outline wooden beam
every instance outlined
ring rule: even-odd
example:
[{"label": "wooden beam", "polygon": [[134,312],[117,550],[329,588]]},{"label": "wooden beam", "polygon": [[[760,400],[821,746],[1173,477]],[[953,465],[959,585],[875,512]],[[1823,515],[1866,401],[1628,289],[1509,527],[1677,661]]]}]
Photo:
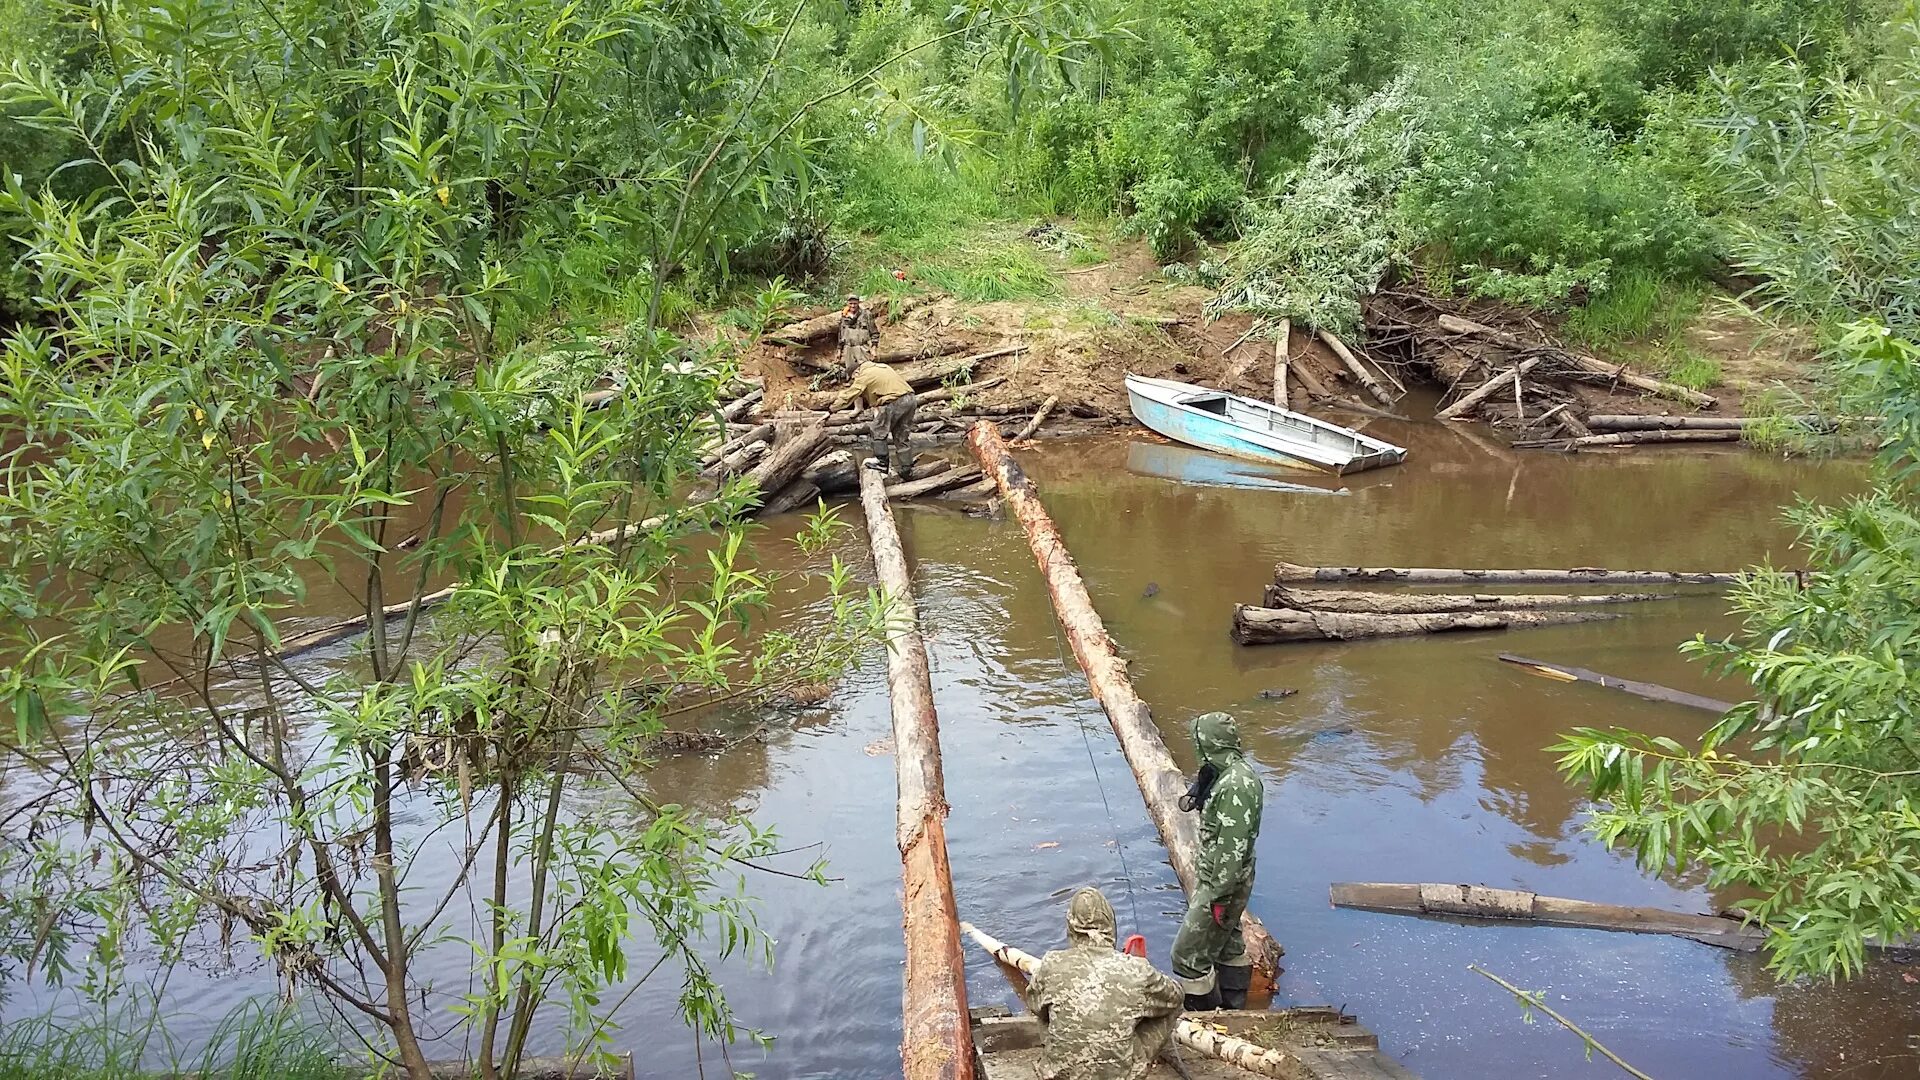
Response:
[{"label": "wooden beam", "polygon": [[1705,572],[1626,570],[1585,567],[1566,569],[1466,569],[1403,567],[1314,567],[1282,562],[1276,565],[1275,582],[1279,584],[1323,582],[1391,582],[1407,584],[1532,584],[1735,585],[1745,579],[1744,572]]},{"label": "wooden beam", "polygon": [[1558,681],[1578,681],[1604,686],[1653,700],[1683,705],[1722,715],[1734,707],[1734,703],[1674,689],[1657,684],[1623,679],[1587,669],[1542,661],[1503,652],[1497,657],[1501,661],[1520,666],[1538,675]]},{"label": "wooden beam", "polygon": [[880,470],[860,468],[861,500],[878,578],[888,603],[888,671],[897,782],[896,839],[902,862],[906,958],[903,988],[903,1074],[906,1080],[973,1080],[974,1060],[959,926],[944,835],[944,820],[947,814],[938,729],[925,646],[919,631],[906,561]]},{"label": "wooden beam", "polygon": [[[994,424],[982,420],[971,428],[966,442],[985,473],[996,480],[1004,503],[1021,523],[1070,646],[1096,698],[1107,715],[1183,888],[1190,893],[1196,884],[1198,841],[1194,816],[1178,809],[1187,785],[1159,733],[1148,708],[1135,691],[1070,554],[1028,477],[1014,460]],[[1248,912],[1241,923],[1246,946],[1254,961],[1255,981],[1271,988],[1283,950],[1257,918]]]}]

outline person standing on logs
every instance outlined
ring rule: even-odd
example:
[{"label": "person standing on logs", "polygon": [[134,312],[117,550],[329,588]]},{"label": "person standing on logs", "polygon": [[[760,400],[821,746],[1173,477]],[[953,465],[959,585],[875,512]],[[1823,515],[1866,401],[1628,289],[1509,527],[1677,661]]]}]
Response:
[{"label": "person standing on logs", "polygon": [[1068,948],[1047,952],[1033,971],[1024,997],[1045,1030],[1041,1075],[1046,1080],[1142,1080],[1150,1064],[1166,1048],[1181,1016],[1181,986],[1142,958],[1115,951],[1116,921],[1113,908],[1098,888],[1082,888],[1070,900],[1067,922]]},{"label": "person standing on logs", "polygon": [[869,359],[878,342],[877,324],[870,310],[865,309],[858,294],[848,294],[842,313],[838,339],[840,348],[840,366],[843,373],[851,375],[861,363]]},{"label": "person standing on logs", "polygon": [[1180,801],[1181,809],[1200,813],[1197,881],[1172,949],[1172,969],[1181,982],[1187,1010],[1244,1009],[1253,969],[1242,938],[1241,919],[1251,893],[1255,870],[1255,848],[1263,807],[1263,784],[1244,755],[1235,721],[1225,713],[1210,712],[1192,720],[1191,734],[1200,765],[1197,777]]},{"label": "person standing on logs", "polygon": [[857,399],[872,412],[871,423],[872,454],[878,461],[876,467],[885,468],[890,460],[895,474],[904,479],[910,474],[914,463],[911,435],[918,403],[909,383],[892,367],[867,359],[853,372],[850,386],[835,397],[831,408],[836,410]]}]

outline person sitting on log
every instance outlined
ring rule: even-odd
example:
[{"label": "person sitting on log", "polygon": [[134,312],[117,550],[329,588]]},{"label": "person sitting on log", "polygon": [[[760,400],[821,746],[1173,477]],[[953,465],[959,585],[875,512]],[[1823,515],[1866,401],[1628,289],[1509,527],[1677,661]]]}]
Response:
[{"label": "person sitting on log", "polygon": [[1212,712],[1194,718],[1191,733],[1200,768],[1192,787],[1180,800],[1181,809],[1200,813],[1198,864],[1189,906],[1172,947],[1172,967],[1184,990],[1187,1010],[1244,1009],[1251,980],[1251,960],[1242,938],[1241,921],[1254,883],[1255,847],[1263,809],[1263,785],[1242,751],[1236,723],[1226,713]]},{"label": "person sitting on log", "polygon": [[1067,919],[1068,948],[1045,953],[1030,977],[1025,996],[1028,1005],[1045,1029],[1041,1076],[1047,1080],[1138,1080],[1146,1076],[1150,1064],[1167,1046],[1181,1015],[1182,992],[1178,983],[1142,958],[1115,951],[1116,921],[1112,906],[1097,888],[1082,888],[1071,897]]},{"label": "person sitting on log", "polygon": [[830,409],[837,410],[857,400],[872,411],[871,427],[872,453],[880,468],[885,468],[890,459],[895,473],[903,479],[910,474],[915,459],[910,438],[919,400],[908,383],[894,368],[868,359],[853,372],[851,384],[832,399]]}]

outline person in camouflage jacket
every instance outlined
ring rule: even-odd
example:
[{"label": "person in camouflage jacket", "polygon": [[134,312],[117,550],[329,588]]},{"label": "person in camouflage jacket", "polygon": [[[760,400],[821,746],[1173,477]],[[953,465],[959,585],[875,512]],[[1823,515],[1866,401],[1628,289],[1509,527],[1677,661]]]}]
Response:
[{"label": "person in camouflage jacket", "polygon": [[1244,947],[1240,923],[1253,887],[1255,868],[1254,850],[1263,808],[1263,785],[1241,749],[1237,726],[1229,715],[1213,711],[1193,719],[1191,731],[1201,771],[1181,806],[1200,813],[1197,879],[1172,950],[1172,968],[1181,981],[1187,1009],[1244,1008],[1251,977],[1251,960]]},{"label": "person in camouflage jacket", "polygon": [[1168,1042],[1181,1015],[1182,993],[1179,984],[1142,958],[1115,951],[1116,923],[1113,909],[1099,889],[1082,888],[1070,900],[1067,927],[1069,948],[1047,952],[1029,978],[1026,1002],[1045,1027],[1041,1076],[1047,1080],[1141,1080]]}]

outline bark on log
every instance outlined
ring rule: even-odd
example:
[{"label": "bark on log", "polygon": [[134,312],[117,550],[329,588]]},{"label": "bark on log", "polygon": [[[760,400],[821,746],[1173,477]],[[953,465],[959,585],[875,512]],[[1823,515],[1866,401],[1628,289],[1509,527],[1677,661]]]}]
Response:
[{"label": "bark on log", "polygon": [[1765,942],[1765,929],[1721,916],[1598,903],[1539,895],[1531,891],[1445,883],[1374,883],[1338,882],[1329,886],[1332,906],[1388,913],[1527,922],[1541,925],[1673,935],[1739,951],[1755,951]]},{"label": "bark on log", "polygon": [[769,423],[760,425],[726,443],[711,455],[702,471],[707,474],[725,479],[742,473],[756,456],[766,450],[765,444],[772,440],[776,432],[775,426]]},{"label": "bark on log", "polygon": [[1498,391],[1509,382],[1515,381],[1528,373],[1542,361],[1536,357],[1527,360],[1496,375],[1454,404],[1436,413],[1436,419],[1454,419],[1461,416]]},{"label": "bark on log", "polygon": [[1653,700],[1683,705],[1722,715],[1734,707],[1734,703],[1674,689],[1653,683],[1622,679],[1587,669],[1537,660],[1502,652],[1497,658],[1501,661],[1518,665],[1542,676],[1560,681],[1580,681],[1604,686]]},{"label": "bark on log", "polygon": [[1277,332],[1274,349],[1273,383],[1274,382],[1273,403],[1282,408],[1289,408],[1288,383],[1288,372],[1290,365],[1290,340],[1291,324],[1290,319],[1282,319]]},{"label": "bark on log", "polygon": [[1511,444],[1518,449],[1539,449],[1544,448],[1566,450],[1627,445],[1738,441],[1742,436],[1741,430],[1643,430],[1598,434],[1563,440],[1522,440]]},{"label": "bark on log", "polygon": [[[1244,1039],[1214,1031],[1193,1020],[1182,1017],[1176,1026],[1173,1039],[1184,1047],[1259,1075],[1295,1080],[1304,1074],[1299,1059],[1288,1050],[1264,1047]],[[962,922],[962,931],[1005,969],[1011,969],[1027,977],[1031,976],[1039,961],[1031,954],[1000,941],[969,923]]]},{"label": "bark on log", "polygon": [[753,410],[764,398],[764,388],[757,388],[722,407],[721,414],[724,421],[731,422],[737,421]]},{"label": "bark on log", "polygon": [[861,470],[861,495],[877,576],[888,601],[888,675],[897,781],[896,838],[902,861],[906,959],[903,989],[903,1072],[906,1080],[972,1080],[974,1061],[961,941],[944,833],[948,805],[945,799],[938,726],[924,642],[920,635],[907,565],[880,472]]},{"label": "bark on log", "polygon": [[1236,605],[1231,636],[1242,645],[1354,639],[1390,636],[1507,629],[1609,620],[1621,617],[1617,613],[1561,611],[1505,611],[1410,614],[1362,614],[1314,611],[1295,608],[1268,608]]},{"label": "bark on log", "polygon": [[821,498],[821,489],[816,485],[807,481],[804,476],[787,485],[760,507],[759,516],[771,516],[811,507]]},{"label": "bark on log", "polygon": [[1043,403],[1032,418],[1010,441],[1015,443],[1020,442],[1032,436],[1040,427],[1058,402],[1058,396],[1049,396]]},{"label": "bark on log", "polygon": [[[768,344],[791,346],[807,346],[826,338],[836,337],[841,323],[841,310],[837,308],[822,315],[792,323],[774,330],[765,335],[762,340]],[[868,306],[877,323],[887,315],[888,301],[882,299]]]},{"label": "bark on log", "polygon": [[1741,430],[1757,421],[1743,417],[1648,416],[1639,415],[1594,414],[1586,418],[1587,427],[1598,432],[1642,431],[1651,430]]},{"label": "bark on log", "polygon": [[960,341],[938,341],[933,343],[916,345],[910,344],[875,351],[872,358],[878,362],[888,364],[898,364],[948,355],[958,352],[967,347],[967,343]]},{"label": "bark on log", "polygon": [[827,451],[830,439],[824,422],[816,422],[808,428],[792,433],[775,444],[768,456],[746,474],[760,494],[756,502],[762,502],[794,481],[805,468]]},{"label": "bark on log", "polygon": [[[991,423],[983,421],[973,425],[966,442],[985,473],[995,479],[1003,499],[1021,523],[1070,646],[1096,698],[1107,715],[1184,890],[1191,892],[1196,883],[1197,827],[1192,815],[1181,812],[1177,803],[1186,790],[1185,780],[1160,736],[1148,708],[1135,691],[1070,554],[1034,488]],[[1270,989],[1283,951],[1257,918],[1247,912],[1241,923],[1246,946],[1254,961],[1255,983]]]},{"label": "bark on log", "polygon": [[1696,572],[1604,569],[1600,568],[1544,569],[1469,569],[1381,567],[1312,567],[1282,562],[1276,565],[1275,582],[1281,584],[1324,582],[1391,582],[1407,584],[1531,584],[1732,585],[1744,580],[1743,572]]},{"label": "bark on log", "polygon": [[956,387],[942,387],[915,395],[921,405],[947,400],[958,395],[975,393],[1006,382],[1006,376],[993,376]]},{"label": "bark on log", "polygon": [[1679,594],[1657,593],[1564,594],[1452,594],[1306,589],[1271,584],[1265,589],[1264,603],[1267,608],[1291,608],[1363,614],[1416,614],[1479,611],[1545,610],[1674,599]]},{"label": "bark on log", "polygon": [[997,491],[997,483],[991,478],[983,478],[974,483],[944,492],[941,498],[953,500],[979,500],[993,497]]},{"label": "bark on log", "polygon": [[905,500],[932,494],[979,480],[983,477],[979,470],[971,466],[961,467],[953,466],[923,478],[888,484],[885,489],[890,499]]},{"label": "bark on log", "polygon": [[1373,397],[1383,405],[1392,405],[1395,399],[1364,367],[1357,358],[1340,339],[1328,331],[1322,329],[1317,331],[1317,335],[1336,355],[1343,363],[1348,370]]},{"label": "bark on log", "polygon": [[766,440],[762,439],[749,442],[715,463],[711,471],[712,475],[724,480],[738,476],[746,472],[765,456],[770,451],[770,445]]}]

